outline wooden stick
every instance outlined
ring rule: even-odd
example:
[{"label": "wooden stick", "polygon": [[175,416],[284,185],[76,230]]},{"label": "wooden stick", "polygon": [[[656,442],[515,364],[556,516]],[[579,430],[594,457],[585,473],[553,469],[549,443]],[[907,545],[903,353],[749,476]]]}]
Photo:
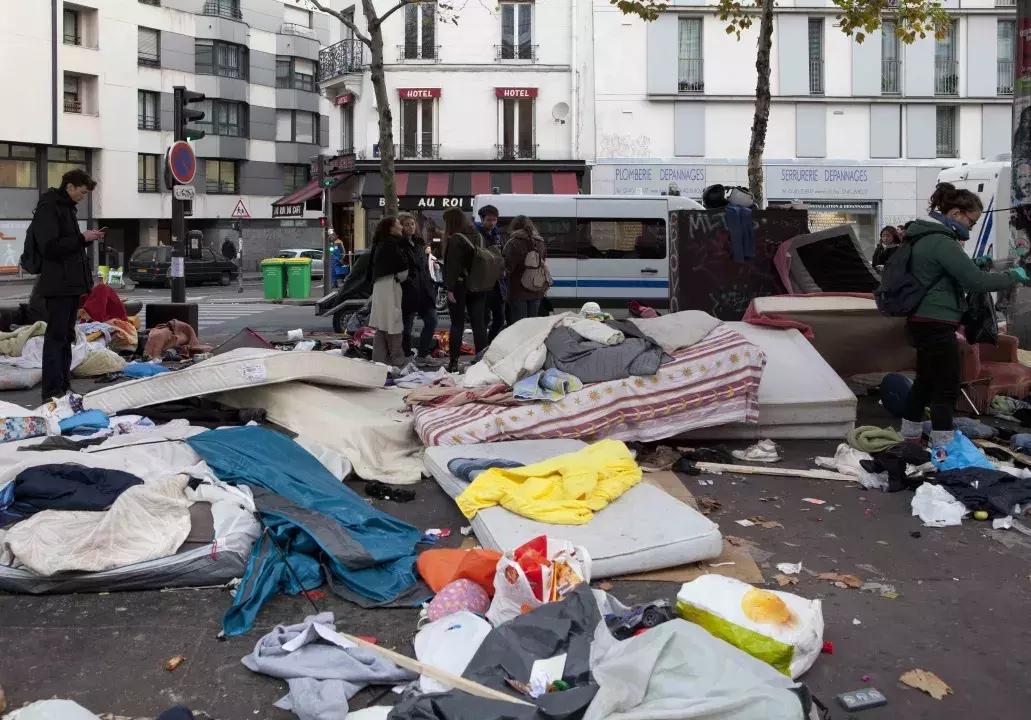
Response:
[{"label": "wooden stick", "polygon": [[1002,452],[1015,461],[1027,467],[1031,468],[1031,456],[1013,450],[1003,445],[988,440],[976,439],[972,442],[981,449],[993,449]]},{"label": "wooden stick", "polygon": [[799,477],[814,479],[835,480],[850,482],[858,482],[857,478],[853,476],[821,470],[811,470],[726,464],[703,462],[697,462],[693,465],[700,470],[715,473],[732,473],[752,475]]}]

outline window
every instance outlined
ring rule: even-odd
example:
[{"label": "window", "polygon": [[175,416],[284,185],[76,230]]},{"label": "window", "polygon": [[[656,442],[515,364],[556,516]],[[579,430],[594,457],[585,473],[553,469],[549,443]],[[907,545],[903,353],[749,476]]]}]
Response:
[{"label": "window", "polygon": [[299,254],[299,257],[304,258],[309,258],[314,261],[323,260],[323,251],[315,250],[307,250],[303,251]]},{"label": "window", "polygon": [[503,2],[501,5],[502,39],[499,58],[505,60],[535,60],[535,48],[532,44],[532,20],[533,2]]},{"label": "window", "polygon": [[138,91],[138,129],[145,130],[160,130],[160,96],[158,92],[142,91]]},{"label": "window", "polygon": [[81,77],[70,75],[66,73],[64,77],[64,93],[63,98],[64,112],[71,113],[82,113]]},{"label": "window", "polygon": [[1015,20],[999,20],[997,30],[997,51],[998,55],[997,84],[997,94],[1002,95],[1012,95],[1014,86],[1015,29]]},{"label": "window", "polygon": [[577,246],[578,257],[589,259],[662,259],[666,257],[666,234],[665,221],[659,219],[653,220],[616,220],[612,219],[596,220],[578,221]]},{"label": "window", "polygon": [[900,40],[897,34],[897,24],[893,21],[885,21],[882,26],[882,80],[881,84],[882,94],[901,94],[901,63]]},{"label": "window", "polygon": [[678,60],[679,69],[678,74],[678,91],[686,93],[699,93],[704,92],[702,48],[702,18],[680,18],[679,23]]},{"label": "window", "polygon": [[312,92],[316,90],[315,85],[316,65],[314,61],[306,59],[280,56],[276,60],[276,88],[290,88]]},{"label": "window", "polygon": [[314,144],[318,141],[319,131],[319,119],[317,113],[302,111],[278,110],[276,118],[276,140],[283,142],[293,142]]},{"label": "window", "polygon": [[284,5],[284,23],[311,29],[312,25],[312,12],[292,5]]},{"label": "window", "polygon": [[155,6],[160,6],[160,0],[138,0],[140,3]]},{"label": "window", "polygon": [[354,154],[354,140],[353,136],[354,122],[354,112],[352,102],[341,107],[341,127],[342,131],[341,144],[341,154]]},{"label": "window", "polygon": [[937,158],[952,158],[957,157],[957,137],[956,126],[957,108],[953,106],[938,106],[936,110],[936,124]]},{"label": "window", "polygon": [[412,3],[405,7],[405,42],[401,49],[401,59],[437,59],[435,39],[436,4],[429,2]]},{"label": "window", "polygon": [[247,137],[247,107],[244,103],[220,100],[203,101],[200,109],[205,113],[205,120],[195,124],[212,135],[238,137]]},{"label": "window", "polygon": [[437,149],[434,143],[434,121],[435,101],[431,99],[404,99],[400,102],[402,107],[401,120],[401,130],[400,135],[402,140],[401,157],[406,158],[421,158],[432,159],[437,156]]},{"label": "window", "polygon": [[154,193],[158,192],[158,176],[159,156],[148,154],[138,154],[138,192]]},{"label": "window", "polygon": [[82,149],[51,147],[47,149],[47,187],[56,187],[60,185],[60,180],[65,173],[74,169],[86,170],[86,151]]},{"label": "window", "polygon": [[500,100],[502,121],[502,140],[498,148],[498,159],[536,159],[536,147],[534,143],[534,114],[535,102],[534,98],[520,99],[511,99],[505,98]]},{"label": "window", "polygon": [[197,74],[215,75],[246,80],[249,74],[247,50],[244,46],[209,40],[196,40],[195,45],[195,70]]},{"label": "window", "polygon": [[935,51],[935,95],[956,95],[958,91],[958,64],[956,60],[957,26],[954,20],[949,26],[945,36],[936,40]]},{"label": "window", "polygon": [[142,27],[138,27],[138,64],[142,66],[153,67],[158,67],[160,64],[160,33],[158,30]]},{"label": "window", "polygon": [[206,192],[210,194],[235,194],[237,190],[237,162],[230,160],[205,160],[205,178]]},{"label": "window", "polygon": [[[576,221],[571,218],[561,218],[533,217],[534,223],[545,242],[549,259],[558,258],[573,258],[577,257],[576,248]],[[502,234],[502,245],[506,241],[508,232],[507,227],[512,218],[500,218],[499,223],[499,229]]]},{"label": "window", "polygon": [[37,185],[37,164],[35,148],[31,146],[0,143],[0,188],[11,188],[35,189]]},{"label": "window", "polygon": [[80,22],[80,14],[78,10],[64,9],[63,14],[63,40],[64,44],[73,45],[77,46],[82,44],[82,40]]},{"label": "window", "polygon": [[815,19],[810,18],[808,22],[809,79],[810,95],[820,95],[824,94],[823,57],[824,52],[823,47],[824,23],[822,18]]},{"label": "window", "polygon": [[284,191],[287,195],[305,186],[310,182],[309,175],[309,166],[305,165],[284,165]]},{"label": "window", "polygon": [[240,4],[239,0],[205,0],[202,11],[203,14],[221,16],[239,20],[243,18],[240,9]]}]

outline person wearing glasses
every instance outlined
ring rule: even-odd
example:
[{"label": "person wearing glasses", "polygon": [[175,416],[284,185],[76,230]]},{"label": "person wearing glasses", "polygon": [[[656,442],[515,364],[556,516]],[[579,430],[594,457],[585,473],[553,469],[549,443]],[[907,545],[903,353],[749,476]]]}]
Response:
[{"label": "person wearing glasses", "polygon": [[907,336],[917,353],[915,378],[903,416],[902,435],[907,441],[921,443],[925,407],[929,406],[932,429],[930,440],[932,449],[938,454],[953,440],[953,412],[959,395],[961,359],[956,333],[967,308],[965,293],[998,291],[1013,288],[1019,283],[1027,285],[1029,281],[1026,271],[1018,266],[999,273],[983,272],[965,252],[963,245],[981,216],[983,208],[980,198],[969,190],[959,189],[948,183],[939,183],[929,201],[929,220],[916,220],[906,225],[904,242],[911,244],[911,273],[927,291],[917,309],[907,320]]}]

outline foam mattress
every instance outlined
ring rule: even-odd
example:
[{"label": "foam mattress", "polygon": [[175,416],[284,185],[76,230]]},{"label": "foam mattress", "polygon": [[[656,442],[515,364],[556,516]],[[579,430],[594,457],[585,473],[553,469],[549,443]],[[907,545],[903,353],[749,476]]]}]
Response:
[{"label": "foam mattress", "polygon": [[767,359],[758,391],[759,413],[758,425],[732,424],[700,430],[688,436],[722,439],[766,437],[776,439],[842,439],[855,425],[857,398],[840,377],[798,330],[772,328],[744,323],[728,323],[732,328],[761,349]]},{"label": "foam mattress", "polygon": [[[542,534],[569,540],[586,548],[592,558],[592,577],[601,578],[673,567],[718,557],[722,550],[722,538],[718,526],[689,506],[677,500],[661,489],[641,482],[602,510],[587,524],[578,526],[546,524],[525,518],[500,507],[488,508],[479,512],[471,523],[477,538],[484,547],[504,552],[515,548],[532,538]],[[425,455],[425,466],[448,496],[457,497],[468,485],[448,472],[447,463],[456,457],[489,457],[515,460],[528,464],[582,449],[586,444],[577,440],[539,440],[429,447]]]},{"label": "foam mattress", "polygon": [[323,352],[293,352],[241,347],[182,370],[108,386],[84,396],[84,407],[111,413],[220,392],[301,380],[324,385],[363,388],[382,388],[386,380],[387,366]]}]

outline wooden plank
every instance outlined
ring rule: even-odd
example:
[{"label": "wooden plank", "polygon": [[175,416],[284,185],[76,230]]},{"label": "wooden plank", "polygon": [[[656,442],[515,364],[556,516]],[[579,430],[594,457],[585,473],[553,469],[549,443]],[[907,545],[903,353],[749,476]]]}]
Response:
[{"label": "wooden plank", "polygon": [[813,479],[834,480],[850,482],[857,482],[857,477],[821,470],[792,469],[788,468],[756,466],[702,462],[696,462],[695,467],[704,472],[752,475],[799,477]]},{"label": "wooden plank", "polygon": [[992,449],[1000,452],[1023,466],[1031,468],[1031,456],[1023,453],[1017,452],[1008,447],[992,441],[980,439],[972,440],[976,446],[982,449]]}]

